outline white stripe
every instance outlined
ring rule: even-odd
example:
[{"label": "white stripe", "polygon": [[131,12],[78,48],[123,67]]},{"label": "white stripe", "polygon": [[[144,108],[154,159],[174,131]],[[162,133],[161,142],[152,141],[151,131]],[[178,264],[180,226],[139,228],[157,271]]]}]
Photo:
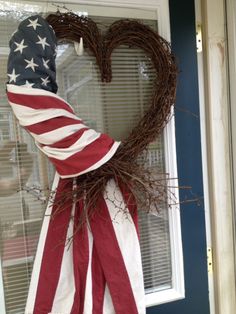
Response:
[{"label": "white stripe", "polygon": [[[72,243],[66,243],[64,250],[61,266],[59,279],[51,311],[53,313],[69,313],[72,308],[74,300],[75,286],[74,278],[73,255],[73,247]],[[67,232],[67,239],[70,239],[72,242],[71,238],[73,235],[73,228],[74,224],[72,218],[70,220]],[[75,208],[75,204],[74,204],[71,213],[74,217]]]},{"label": "white stripe", "polygon": [[106,284],[105,291],[103,307],[103,314],[116,314],[115,311],[112,301],[109,289],[107,285]]},{"label": "white stripe", "polygon": [[[143,280],[142,267],[140,247],[136,229],[131,216],[128,210],[125,205],[122,195],[118,187],[113,179],[108,182],[104,195],[104,196],[113,225],[116,236],[122,255],[127,271],[129,277],[137,308],[139,314],[143,314],[146,313],[145,306],[145,297]],[[124,210],[119,210],[119,212],[117,208],[121,208]]]},{"label": "white stripe", "polygon": [[104,164],[110,159],[111,159],[113,155],[114,155],[120,144],[120,142],[114,142],[111,148],[107,153],[107,154],[103,156],[100,160],[88,168],[80,172],[67,175],[60,175],[61,178],[70,178],[81,175],[85,173],[89,172],[96,169],[100,167]]},{"label": "white stripe", "polygon": [[64,160],[77,153],[81,151],[85,148],[90,144],[97,140],[100,136],[101,134],[91,129],[85,131],[79,139],[72,145],[66,148],[60,148],[45,146],[41,147],[40,145],[37,145],[48,157],[55,158],[58,160]]},{"label": "white stripe", "polygon": [[[64,313],[60,312],[50,312],[46,314],[70,314],[70,312],[62,312]],[[35,312],[27,312],[29,311],[25,312],[25,314],[35,314]]]},{"label": "white stripe", "polygon": [[89,256],[89,262],[87,272],[86,281],[85,296],[84,305],[84,309],[83,314],[91,314],[92,312],[93,305],[92,288],[92,260],[93,242],[93,237],[89,227],[88,229],[87,227],[88,232]]},{"label": "white stripe", "polygon": [[[50,221],[50,217],[52,209],[52,205],[53,201],[52,199],[48,204],[43,221],[38,244],[33,268],[29,290],[26,307],[26,313],[33,313],[37,290],[39,277],[41,266],[44,249],[47,233]],[[59,177],[57,173],[56,173],[52,187],[52,191],[55,191],[59,181]]]},{"label": "white stripe", "polygon": [[84,128],[87,128],[84,124],[80,123],[75,124],[62,127],[56,129],[52,131],[43,133],[39,135],[32,132],[31,131],[31,135],[35,138],[36,141],[41,143],[42,144],[48,145],[53,144],[58,141],[62,140],[63,138],[67,137]]},{"label": "white stripe", "polygon": [[69,112],[63,109],[34,109],[24,106],[16,104],[9,102],[11,106],[14,113],[19,121],[19,123],[23,126],[31,125],[37,123],[49,120],[52,118],[59,117],[67,117],[79,120],[81,121],[81,119],[72,113]]},{"label": "white stripe", "polygon": [[26,88],[22,86],[19,86],[11,84],[7,84],[7,91],[12,93],[24,95],[37,96],[46,96],[55,98],[60,100],[67,105],[74,111],[73,107],[62,98],[56,94],[53,93],[45,90],[44,89],[32,88]]}]

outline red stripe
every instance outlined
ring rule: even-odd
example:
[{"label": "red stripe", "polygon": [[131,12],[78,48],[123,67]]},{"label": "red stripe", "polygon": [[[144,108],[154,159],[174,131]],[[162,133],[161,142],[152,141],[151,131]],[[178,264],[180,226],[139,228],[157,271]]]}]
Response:
[{"label": "red stripe", "polygon": [[25,128],[29,129],[27,130],[35,134],[40,134],[52,131],[59,128],[70,125],[75,125],[83,123],[82,120],[79,120],[62,116],[59,117],[51,118],[48,120],[40,122],[35,124],[29,125]]},{"label": "red stripe", "polygon": [[[71,210],[72,206],[71,202],[66,201],[63,206],[63,210],[56,214],[50,221],[47,233],[44,249],[40,272],[35,302],[34,314],[45,313],[51,312],[52,307],[61,269],[61,264],[63,256],[64,251],[67,232],[68,225],[71,217]],[[58,206],[61,195],[61,193],[66,193],[66,191],[71,191],[72,187],[72,180],[68,179],[60,180],[59,182],[57,191],[52,210],[52,215],[59,209]]]},{"label": "red stripe", "polygon": [[104,157],[110,150],[114,142],[115,141],[105,134],[101,134],[99,138],[90,144],[85,147],[82,151],[78,152],[64,160],[59,160],[55,158],[49,158],[55,166],[59,174],[64,176],[69,175],[77,174],[87,169],[96,163]]},{"label": "red stripe", "polygon": [[85,128],[79,130],[72,134],[66,137],[61,140],[54,143],[50,145],[46,145],[46,146],[58,148],[67,148],[74,144],[75,142],[79,140],[79,139],[88,128],[87,127],[83,127]]},{"label": "red stripe", "polygon": [[70,106],[63,101],[55,97],[50,96],[34,95],[27,95],[8,92],[7,93],[7,94],[9,101],[15,104],[26,106],[33,109],[41,109],[39,110],[46,109],[63,109],[71,113],[75,113],[74,112]]},{"label": "red stripe", "polygon": [[99,213],[94,215],[90,222],[92,232],[94,239],[94,244],[96,248],[104,273],[106,280],[111,296],[116,314],[122,314],[126,313],[133,314],[138,314],[138,312],[134,297],[129,278],[119,246],[114,230],[110,216],[109,212],[104,199],[100,198],[98,202]]},{"label": "red stripe", "polygon": [[92,290],[93,306],[92,313],[90,314],[94,314],[103,313],[103,304],[104,300],[105,288],[106,283],[104,274],[99,258],[96,247],[94,246],[93,245],[92,260]]},{"label": "red stripe", "polygon": [[83,314],[84,310],[84,306],[85,294],[86,284],[87,272],[89,260],[89,242],[88,238],[87,227],[85,224],[78,230],[78,226],[79,218],[83,210],[83,205],[81,201],[76,204],[74,219],[74,227],[73,250],[74,273],[75,281],[75,286],[76,290],[75,292],[74,301],[72,309],[71,314]]},{"label": "red stripe", "polygon": [[137,204],[135,198],[132,193],[128,187],[121,183],[119,183],[119,187],[121,191],[124,201],[129,210],[129,211],[134,223],[138,237],[139,239],[140,237],[138,222],[138,213]]}]

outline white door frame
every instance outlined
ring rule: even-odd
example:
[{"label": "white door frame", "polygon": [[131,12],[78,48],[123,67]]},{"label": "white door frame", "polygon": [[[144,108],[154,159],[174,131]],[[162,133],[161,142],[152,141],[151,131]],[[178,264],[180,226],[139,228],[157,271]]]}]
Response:
[{"label": "white door frame", "polygon": [[208,183],[211,224],[211,233],[213,257],[213,269],[215,304],[215,311],[210,313],[222,314],[235,313],[236,303],[235,263],[234,246],[234,213],[232,165],[231,124],[231,115],[229,92],[228,58],[226,25],[225,2],[233,2],[233,0],[201,0],[203,23],[202,27],[203,33],[204,71],[205,101],[205,124],[206,148],[208,179]]},{"label": "white door frame", "polygon": [[[5,304],[5,300],[3,286],[3,281],[2,266],[0,261],[0,302],[1,306],[0,304],[0,309],[2,312],[2,314],[5,314],[6,313]],[[1,262],[1,258],[0,256],[0,260]]]},{"label": "white door frame", "polygon": [[[227,19],[228,41],[229,68],[230,92],[231,114],[231,118],[232,140],[233,175],[234,181],[234,221],[234,240],[236,243],[236,89],[236,31],[236,4],[235,0],[226,0],[226,13]],[[236,265],[236,244],[234,243],[235,267]]]}]

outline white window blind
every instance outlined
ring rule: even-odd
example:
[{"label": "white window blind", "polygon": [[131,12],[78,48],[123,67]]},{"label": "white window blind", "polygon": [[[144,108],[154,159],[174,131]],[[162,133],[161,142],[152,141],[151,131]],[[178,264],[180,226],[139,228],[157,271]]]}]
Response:
[{"label": "white window blind", "polygon": [[[23,313],[29,285],[33,261],[36,249],[42,219],[46,205],[45,201],[53,178],[53,168],[36,148],[32,140],[26,132],[18,126],[10,109],[5,96],[6,66],[8,55],[8,42],[12,33],[21,21],[32,13],[22,11],[15,13],[11,11],[0,10],[0,176],[0,251],[6,314]],[[112,68],[113,78],[111,83],[105,84],[100,81],[100,74],[96,65],[95,58],[85,52],[83,56],[77,57],[73,45],[64,42],[59,45],[57,61],[57,78],[59,86],[59,94],[71,104],[85,123],[96,130],[108,133],[117,140],[123,140],[147,108],[152,91],[152,83],[155,75],[148,57],[139,49],[122,46],[113,51],[112,58]],[[140,209],[140,225],[142,258],[146,293],[148,294],[172,288],[172,268],[169,226],[169,219],[167,204],[160,204],[160,214],[156,215],[146,214]],[[157,142],[151,144],[148,153],[148,166],[157,168],[161,173],[165,172],[164,141],[161,137]],[[115,19],[103,17],[91,16],[104,31]],[[143,22],[156,29],[158,21],[146,19]],[[28,170],[29,175],[25,181],[24,175]]]}]

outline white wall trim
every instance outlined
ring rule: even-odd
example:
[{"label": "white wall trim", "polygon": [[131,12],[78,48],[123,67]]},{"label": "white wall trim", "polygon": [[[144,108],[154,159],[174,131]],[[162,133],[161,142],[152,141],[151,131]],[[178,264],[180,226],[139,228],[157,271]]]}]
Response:
[{"label": "white wall trim", "polygon": [[[185,298],[184,272],[183,255],[182,240],[181,229],[180,214],[179,195],[177,187],[179,186],[178,182],[177,161],[176,147],[175,126],[175,121],[174,116],[167,126],[164,133],[165,137],[165,152],[166,168],[166,172],[169,173],[170,178],[177,178],[170,181],[173,187],[171,191],[172,195],[175,195],[176,199],[176,204],[172,206],[169,210],[169,217],[170,239],[171,249],[172,259],[171,257],[172,265],[172,283],[173,285],[168,294],[173,296],[168,300],[172,301]],[[174,111],[172,107],[172,112],[174,115]]]},{"label": "white wall trim", "polygon": [[228,45],[229,65],[229,69],[230,91],[231,115],[232,144],[233,164],[234,190],[234,215],[233,219],[234,225],[234,246],[235,266],[236,268],[236,87],[236,53],[235,55],[236,49],[236,4],[235,0],[226,0],[227,27],[228,33]]},{"label": "white wall trim", "polygon": [[183,293],[178,291],[179,290],[172,288],[174,289],[168,289],[154,293],[148,294],[145,295],[145,299],[146,301],[147,307],[156,306],[158,301],[158,305],[167,303],[167,299],[169,304],[169,302],[171,302],[179,300],[184,298],[184,297]]},{"label": "white wall trim", "polygon": [[[147,1],[139,0],[89,0],[91,1],[85,0],[59,0],[53,1],[43,0],[39,1],[35,0],[32,1],[28,0],[16,0],[15,2],[17,11],[17,6],[19,6],[26,11],[32,12],[38,12],[40,9],[42,13],[46,13],[50,11],[55,12],[57,9],[55,5],[58,4],[62,6],[65,5],[69,9],[78,12],[78,10],[84,11],[84,6],[91,6],[95,5],[122,8],[137,8],[147,10],[156,10],[158,18],[158,25],[160,34],[166,39],[170,41],[170,33],[169,10],[169,5],[167,0],[145,0]],[[8,5],[6,5],[6,1],[0,1],[0,9],[7,10],[12,10],[12,6],[14,1],[8,2]],[[63,10],[61,7],[60,9],[62,12]],[[106,14],[106,12],[103,13]]]},{"label": "white wall trim", "polygon": [[[6,314],[5,303],[4,291],[3,286],[4,288],[3,283],[3,279],[2,268],[1,261],[0,262],[0,309],[2,314]],[[0,258],[1,259],[1,255]]]},{"label": "white wall trim", "polygon": [[206,0],[202,1],[203,19],[203,27],[205,62],[205,103],[207,147],[208,169],[210,205],[213,255],[213,271],[215,286],[215,312],[218,314],[235,313],[236,306],[235,289],[235,271],[233,245],[234,245],[233,228],[233,215],[232,188],[231,149],[230,110],[228,86],[228,65],[226,35],[226,30],[225,26],[226,22],[224,0]]},{"label": "white wall trim", "polygon": [[[204,61],[205,51],[200,51],[197,53],[198,71],[199,99],[200,120],[201,136],[201,142],[202,164],[203,183],[204,197],[205,220],[206,230],[206,236],[207,248],[212,248],[211,218],[210,208],[209,189],[208,166],[209,168],[207,156],[208,157],[207,131],[206,118],[206,108],[205,97],[204,74]],[[215,307],[214,284],[214,277],[212,272],[208,272],[209,299],[210,307],[210,313],[215,314]],[[198,25],[202,25],[202,15],[201,0],[195,0],[195,8],[196,26],[196,30]]]}]

